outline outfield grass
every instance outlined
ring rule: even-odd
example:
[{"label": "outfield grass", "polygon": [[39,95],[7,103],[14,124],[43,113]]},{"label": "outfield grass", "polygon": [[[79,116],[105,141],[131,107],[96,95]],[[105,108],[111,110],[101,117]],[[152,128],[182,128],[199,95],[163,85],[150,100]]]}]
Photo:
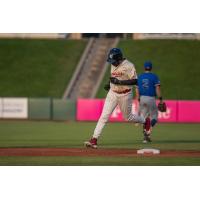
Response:
[{"label": "outfield grass", "polygon": [[[0,134],[0,147],[64,147],[68,148],[83,147],[83,142],[90,137],[96,124],[91,122],[83,123],[69,122],[65,123],[61,122],[48,122],[18,121],[0,121],[0,125],[1,129]],[[130,123],[109,123],[105,128],[102,137],[99,142],[99,148],[128,148],[137,149],[146,147],[157,148],[164,150],[200,150],[200,124],[159,124],[155,129],[153,135],[153,142],[149,145],[142,144],[142,138],[141,127],[136,127]],[[62,157],[0,157],[0,165],[200,165],[200,157],[189,157],[161,158],[155,157],[153,158],[127,157]]]},{"label": "outfield grass", "polygon": [[60,40],[44,40],[22,39],[0,39],[0,85],[0,96],[13,97],[62,97],[65,89],[72,75],[84,49],[86,45],[86,41]]},{"label": "outfield grass", "polygon": [[[139,41],[127,40],[120,40],[119,47],[123,50],[125,57],[134,63],[138,74],[143,71],[143,64],[145,60],[150,60],[153,62],[153,66],[154,72],[158,74],[161,80],[162,88],[163,95],[165,99],[181,99],[196,100],[200,99],[200,93],[196,91],[198,91],[198,80],[200,76],[199,64],[200,46],[200,41],[194,40],[143,40]],[[105,98],[106,93],[103,89],[104,84],[108,81],[110,74],[110,66],[107,71],[97,94],[97,98]]]}]

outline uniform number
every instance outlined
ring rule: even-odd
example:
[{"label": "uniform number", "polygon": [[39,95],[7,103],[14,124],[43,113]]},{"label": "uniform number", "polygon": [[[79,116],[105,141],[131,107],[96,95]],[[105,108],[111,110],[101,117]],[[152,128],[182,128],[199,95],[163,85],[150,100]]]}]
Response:
[{"label": "uniform number", "polygon": [[143,79],[142,81],[142,85],[144,89],[148,89],[149,87],[149,80],[147,79]]}]

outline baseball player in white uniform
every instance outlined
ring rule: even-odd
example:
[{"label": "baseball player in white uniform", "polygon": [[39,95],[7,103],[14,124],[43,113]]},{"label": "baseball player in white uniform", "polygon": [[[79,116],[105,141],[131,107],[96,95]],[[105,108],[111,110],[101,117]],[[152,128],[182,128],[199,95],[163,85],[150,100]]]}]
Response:
[{"label": "baseball player in white uniform", "polygon": [[111,63],[111,75],[110,79],[109,84],[105,85],[104,89],[108,90],[108,92],[103,109],[102,113],[99,119],[93,134],[92,138],[88,141],[84,142],[86,147],[97,148],[97,141],[100,136],[105,125],[114,109],[119,105],[124,117],[127,121],[131,121],[135,123],[140,123],[145,125],[145,119],[142,115],[140,116],[132,113],[132,101],[133,97],[132,88],[133,85],[137,84],[137,76],[134,64],[124,58],[122,53],[119,48],[114,48],[109,51],[107,62]]}]

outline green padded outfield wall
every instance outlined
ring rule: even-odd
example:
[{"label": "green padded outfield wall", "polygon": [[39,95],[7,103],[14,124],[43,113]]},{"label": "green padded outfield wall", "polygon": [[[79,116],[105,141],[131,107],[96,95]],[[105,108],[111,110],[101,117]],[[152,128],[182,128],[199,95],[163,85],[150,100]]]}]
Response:
[{"label": "green padded outfield wall", "polygon": [[53,99],[52,110],[53,108],[52,116],[53,120],[75,120],[76,116],[76,101],[69,100],[57,99]]},{"label": "green padded outfield wall", "polygon": [[76,118],[76,101],[59,99],[45,98],[29,98],[28,113],[29,119],[32,120],[63,120],[61,121],[70,120],[75,120]]},{"label": "green padded outfield wall", "polygon": [[52,118],[51,107],[51,99],[49,98],[29,98],[28,113],[29,119],[34,119],[39,120],[41,119],[46,120],[50,120]]}]

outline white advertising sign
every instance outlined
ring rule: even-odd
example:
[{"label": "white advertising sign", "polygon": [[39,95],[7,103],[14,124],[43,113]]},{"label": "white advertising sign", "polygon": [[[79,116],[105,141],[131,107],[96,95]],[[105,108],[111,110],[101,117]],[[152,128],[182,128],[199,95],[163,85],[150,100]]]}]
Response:
[{"label": "white advertising sign", "polygon": [[142,34],[138,34],[138,39],[199,39],[199,34],[195,33],[140,33]]},{"label": "white advertising sign", "polygon": [[28,118],[28,99],[26,98],[1,98],[0,109],[0,117],[3,118],[19,118],[24,119]]}]

